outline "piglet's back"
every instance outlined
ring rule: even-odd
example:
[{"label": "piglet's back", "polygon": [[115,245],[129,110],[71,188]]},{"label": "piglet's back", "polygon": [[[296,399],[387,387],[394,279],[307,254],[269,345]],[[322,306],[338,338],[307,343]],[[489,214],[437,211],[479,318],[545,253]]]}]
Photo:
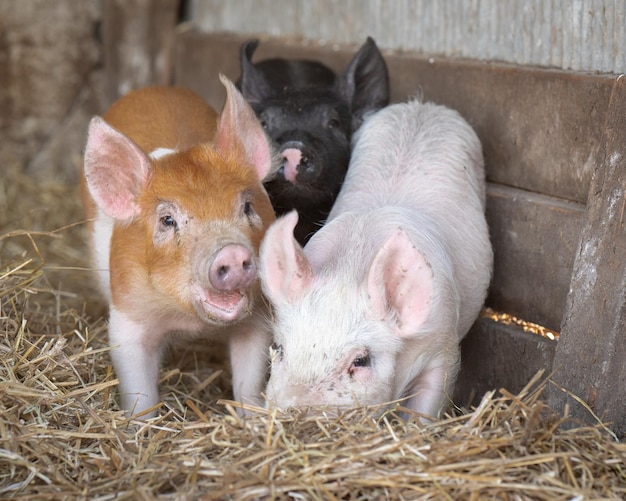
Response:
[{"label": "piglet's back", "polygon": [[423,103],[416,100],[389,106],[370,116],[353,139],[352,159],[343,187],[328,219],[332,220],[336,215],[350,211],[361,212],[391,205],[408,207],[439,217],[448,210],[456,209],[460,204],[484,211],[485,201],[484,167],[481,143],[470,125],[454,110],[432,103]]},{"label": "piglet's back", "polygon": [[[175,86],[153,86],[132,91],[118,100],[103,117],[107,123],[130,138],[145,152],[149,154],[158,148],[175,149],[181,151],[201,143],[207,143],[213,140],[217,126],[217,112],[206,101],[189,89]],[[145,124],[151,124],[148,129]]]}]

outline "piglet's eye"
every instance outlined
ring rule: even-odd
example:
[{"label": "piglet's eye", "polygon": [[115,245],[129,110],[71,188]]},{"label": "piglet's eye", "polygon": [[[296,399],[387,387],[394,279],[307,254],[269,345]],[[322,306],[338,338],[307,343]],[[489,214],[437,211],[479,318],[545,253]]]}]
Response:
[{"label": "piglet's eye", "polygon": [[243,210],[245,215],[249,217],[254,213],[253,208],[251,202],[247,201],[244,204]]},{"label": "piglet's eye", "polygon": [[365,354],[359,356],[354,359],[352,363],[352,367],[356,368],[361,367],[366,367],[370,366],[370,362],[371,363],[369,354]]},{"label": "piglet's eye", "polygon": [[241,217],[246,218],[249,224],[256,229],[260,229],[263,223],[259,215],[256,210],[253,202],[254,196],[254,192],[246,192],[241,194],[240,205],[240,211]]},{"label": "piglet's eye", "polygon": [[327,123],[328,128],[335,128],[339,127],[340,123],[338,119],[332,118]]},{"label": "piglet's eye", "polygon": [[161,217],[160,220],[161,225],[166,228],[177,228],[178,225],[176,221],[172,216],[168,214]]},{"label": "piglet's eye", "polygon": [[359,355],[355,357],[348,369],[348,373],[351,378],[355,372],[361,368],[368,367],[371,365],[371,358],[368,352]]}]

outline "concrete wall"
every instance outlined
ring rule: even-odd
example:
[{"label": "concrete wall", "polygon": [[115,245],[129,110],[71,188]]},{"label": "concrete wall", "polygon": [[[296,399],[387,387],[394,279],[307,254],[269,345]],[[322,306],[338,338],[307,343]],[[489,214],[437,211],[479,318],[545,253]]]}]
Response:
[{"label": "concrete wall", "polygon": [[360,44],[370,34],[381,48],[416,51],[429,55],[503,61],[523,65],[536,65],[575,70],[623,73],[626,69],[626,0],[314,0],[190,0],[190,16],[202,30],[212,32],[221,31],[291,37],[342,44]]}]

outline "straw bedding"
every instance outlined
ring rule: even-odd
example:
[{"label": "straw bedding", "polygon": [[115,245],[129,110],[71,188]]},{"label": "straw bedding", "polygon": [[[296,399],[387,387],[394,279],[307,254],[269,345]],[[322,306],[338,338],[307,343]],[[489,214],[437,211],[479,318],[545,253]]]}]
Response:
[{"label": "straw bedding", "polygon": [[400,421],[390,412],[380,417],[363,409],[355,409],[333,417],[318,413],[263,411],[242,421],[230,400],[228,373],[221,348],[214,352],[201,344],[175,353],[163,368],[161,386],[164,402],[161,417],[147,423],[126,420],[116,405],[116,380],[107,354],[105,312],[96,295],[87,262],[81,211],[76,187],[35,184],[16,167],[5,167],[0,184],[0,498],[41,499],[462,499],[626,499],[626,444],[617,441],[604,426],[575,428],[560,427],[567,419],[554,413],[542,401],[543,380],[538,377],[518,396],[501,389],[485,395],[478,409],[460,410],[438,422],[419,424],[417,420]]}]

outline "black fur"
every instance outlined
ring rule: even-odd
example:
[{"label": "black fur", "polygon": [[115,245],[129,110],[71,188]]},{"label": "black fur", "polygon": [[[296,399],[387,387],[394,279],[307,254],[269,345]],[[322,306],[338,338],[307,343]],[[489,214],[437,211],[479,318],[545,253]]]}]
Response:
[{"label": "black fur", "polygon": [[250,103],[279,152],[289,148],[299,149],[302,155],[294,182],[286,180],[282,166],[273,178],[266,182],[268,193],[278,216],[295,208],[299,214],[299,222],[295,231],[296,238],[302,245],[323,224],[339,191],[349,163],[351,135],[360,126],[365,115],[386,106],[389,100],[389,88],[386,64],[373,39],[369,37],[342,73],[338,76],[328,67],[318,61],[302,60],[268,59],[253,64],[251,60],[259,40],[245,42],[240,51],[241,77],[237,84],[246,100]]}]

